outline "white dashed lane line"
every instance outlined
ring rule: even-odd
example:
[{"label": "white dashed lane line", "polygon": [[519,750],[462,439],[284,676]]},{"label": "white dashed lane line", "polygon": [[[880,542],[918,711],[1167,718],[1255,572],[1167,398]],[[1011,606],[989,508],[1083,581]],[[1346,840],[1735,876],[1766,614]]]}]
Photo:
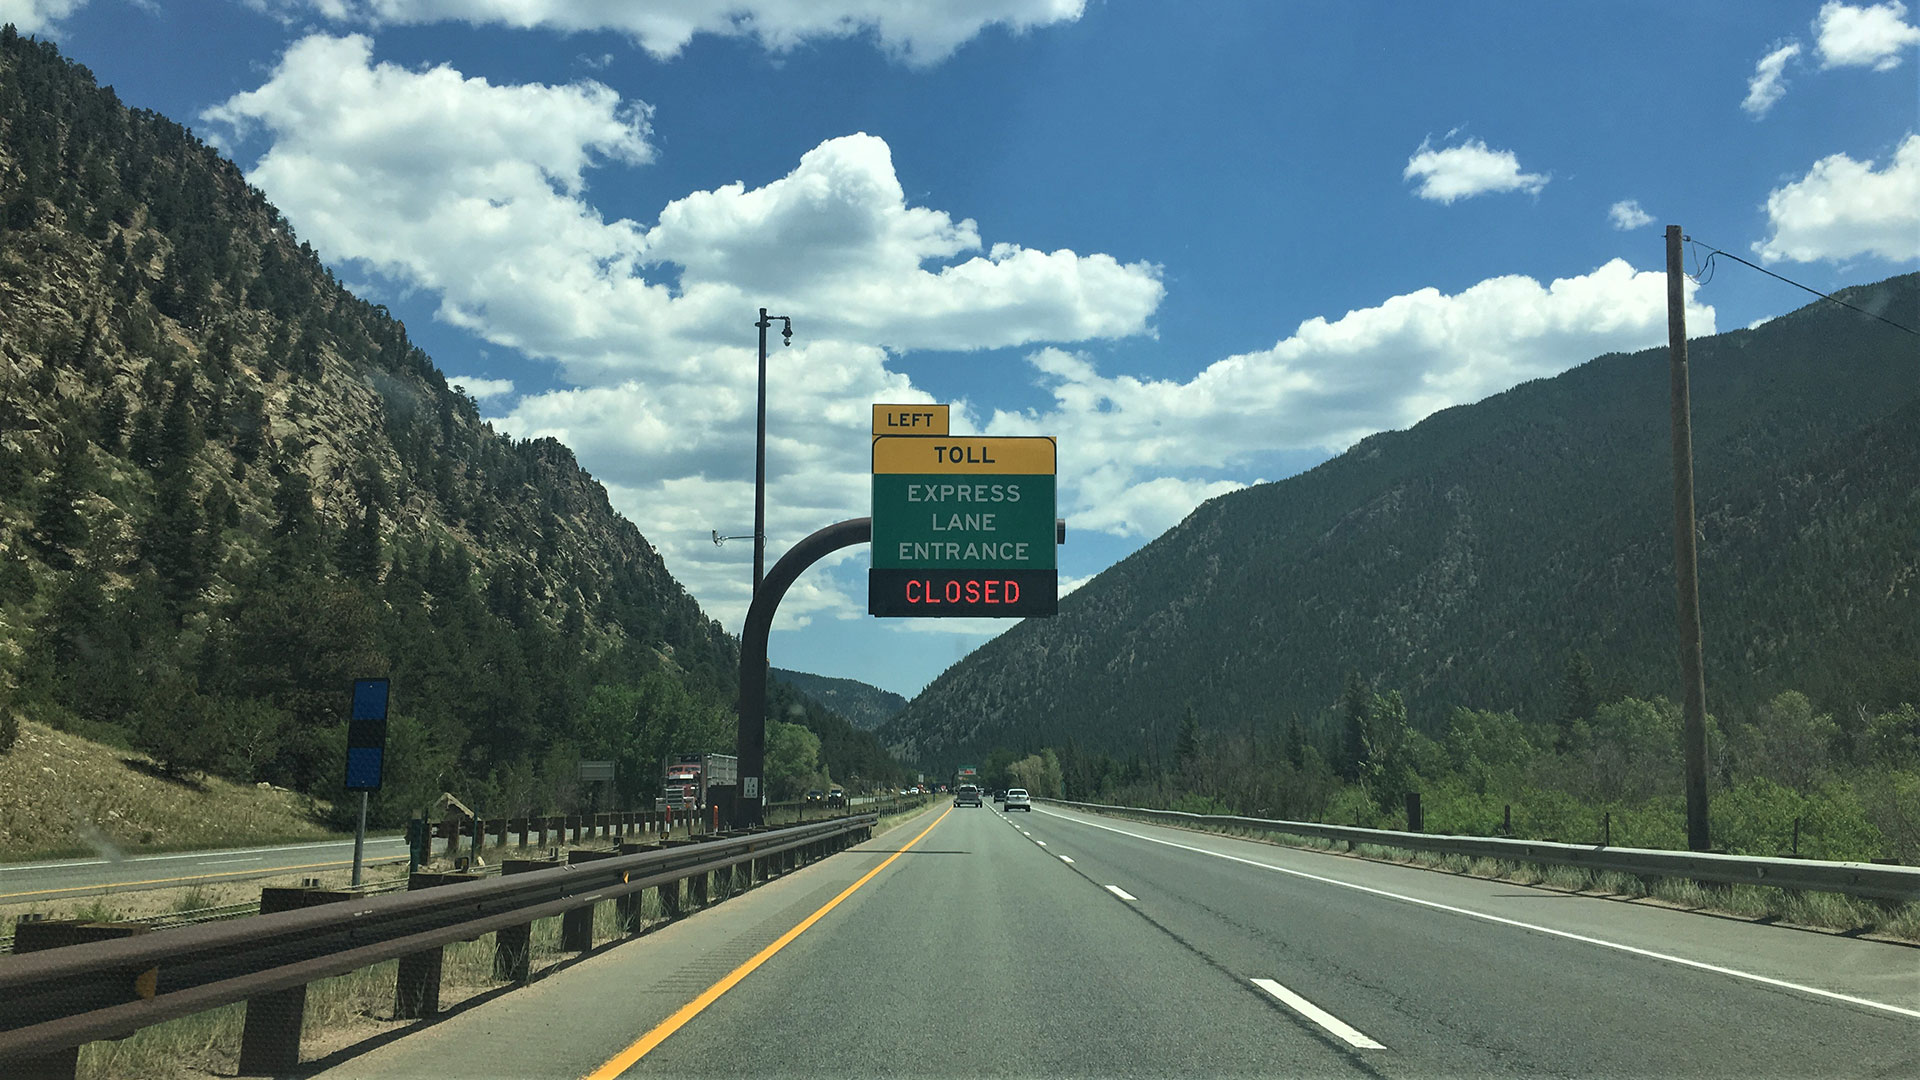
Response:
[{"label": "white dashed lane line", "polygon": [[1363,1049],[1386,1049],[1384,1046],[1272,979],[1253,978],[1253,984],[1329,1033],[1356,1048]]},{"label": "white dashed lane line", "polygon": [[1118,886],[1109,884],[1103,887],[1119,898],[1126,901],[1136,901],[1139,899]]},{"label": "white dashed lane line", "polygon": [[1070,856],[1060,855],[1059,857],[1064,863],[1071,864],[1075,861]]}]

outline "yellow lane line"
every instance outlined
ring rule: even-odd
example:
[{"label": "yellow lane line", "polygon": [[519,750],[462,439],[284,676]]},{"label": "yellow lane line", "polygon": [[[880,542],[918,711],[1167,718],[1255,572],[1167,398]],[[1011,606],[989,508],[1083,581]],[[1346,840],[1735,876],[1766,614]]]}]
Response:
[{"label": "yellow lane line", "polygon": [[[126,882],[116,882],[0,894],[0,900],[30,896],[50,896],[54,894],[81,891],[106,891],[143,886],[206,880],[231,876],[261,876],[301,870],[351,865],[352,859],[336,861],[275,867],[261,867],[252,869]],[[383,858],[375,860],[362,860],[366,863],[400,861],[396,858]]]},{"label": "yellow lane line", "polygon": [[628,1047],[588,1075],[584,1080],[612,1080],[623,1073],[814,924],[931,832],[952,810],[951,806],[918,835],[775,941],[721,979]]}]

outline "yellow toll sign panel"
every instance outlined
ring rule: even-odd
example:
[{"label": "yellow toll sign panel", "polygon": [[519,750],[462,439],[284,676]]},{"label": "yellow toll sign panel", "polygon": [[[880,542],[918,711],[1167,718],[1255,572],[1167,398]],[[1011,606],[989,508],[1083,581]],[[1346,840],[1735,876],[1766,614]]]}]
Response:
[{"label": "yellow toll sign panel", "polygon": [[899,435],[947,435],[949,428],[949,404],[874,404],[872,434],[876,436]]},{"label": "yellow toll sign panel", "polygon": [[1057,452],[1055,439],[1051,437],[1000,437],[966,436],[928,437],[896,436],[873,439],[873,473],[878,474],[969,474],[1052,475],[1056,473]]}]

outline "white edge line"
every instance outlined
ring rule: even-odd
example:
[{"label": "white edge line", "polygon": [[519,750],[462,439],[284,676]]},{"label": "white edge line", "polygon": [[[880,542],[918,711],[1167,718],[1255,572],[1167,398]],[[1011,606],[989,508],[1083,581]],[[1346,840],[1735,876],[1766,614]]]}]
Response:
[{"label": "white edge line", "polygon": [[1137,901],[1138,898],[1117,886],[1109,884],[1103,887],[1109,891],[1120,899],[1128,901]]},{"label": "white edge line", "polygon": [[1292,1009],[1350,1045],[1362,1049],[1387,1049],[1384,1045],[1374,1040],[1272,979],[1252,978],[1253,983]]},{"label": "white edge line", "polygon": [[[152,855],[133,855],[118,859],[101,859],[49,862],[34,864],[0,864],[0,874],[13,871],[73,868],[112,864],[125,865],[222,855],[292,851],[324,847],[351,847],[352,839],[267,847],[197,851]],[[405,837],[368,837],[365,846],[371,847],[377,844],[405,844]]]},{"label": "white edge line", "polygon": [[1919,1020],[1920,1011],[1895,1005],[1624,944],[1397,893],[1122,830],[1077,817],[1072,817],[1048,811],[1051,816],[1111,832],[1159,844],[1430,908],[1605,948],[1832,1000],[1840,1001]]}]

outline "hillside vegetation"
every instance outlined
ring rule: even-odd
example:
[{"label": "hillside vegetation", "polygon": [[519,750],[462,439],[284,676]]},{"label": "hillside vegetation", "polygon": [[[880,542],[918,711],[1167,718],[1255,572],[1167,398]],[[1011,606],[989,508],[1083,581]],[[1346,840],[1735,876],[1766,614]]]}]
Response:
[{"label": "hillside vegetation", "polygon": [[[1168,802],[1188,797],[1249,812],[1391,821],[1407,789],[1429,793],[1428,826],[1488,831],[1510,802],[1532,836],[1598,837],[1603,814],[1648,841],[1671,841],[1680,831],[1673,588],[1667,353],[1612,355],[1363,442],[1309,473],[1209,500],[1172,530],[1062,600],[1058,618],[1024,622],[943,674],[881,731],[897,750],[942,768],[1001,752],[1069,793]],[[1715,730],[1712,783],[1723,812],[1751,819],[1721,831],[1734,846],[1789,849],[1797,818],[1830,854],[1920,859],[1920,478],[1920,366],[1911,336],[1824,301],[1751,329],[1697,339],[1690,345],[1707,692]],[[1843,292],[1848,302],[1920,324],[1920,276],[1909,275]]]},{"label": "hillside vegetation", "polygon": [[447,790],[492,813],[572,807],[578,758],[616,759],[622,803],[652,799],[664,753],[733,748],[737,644],[670,575],[652,547],[557,441],[515,441],[492,430],[385,309],[352,296],[235,167],[171,120],[123,105],[86,70],[7,28],[0,36],[0,719],[0,737],[15,715],[151,755],[165,772],[269,783],[330,801],[340,793],[347,689],[356,677],[394,680],[387,787],[374,798],[373,820],[391,824]]},{"label": "hillside vegetation", "polygon": [[823,676],[772,667],[769,674],[773,680],[787,685],[842,716],[855,727],[864,730],[874,729],[901,713],[907,707],[907,700],[900,695],[854,679]]}]

